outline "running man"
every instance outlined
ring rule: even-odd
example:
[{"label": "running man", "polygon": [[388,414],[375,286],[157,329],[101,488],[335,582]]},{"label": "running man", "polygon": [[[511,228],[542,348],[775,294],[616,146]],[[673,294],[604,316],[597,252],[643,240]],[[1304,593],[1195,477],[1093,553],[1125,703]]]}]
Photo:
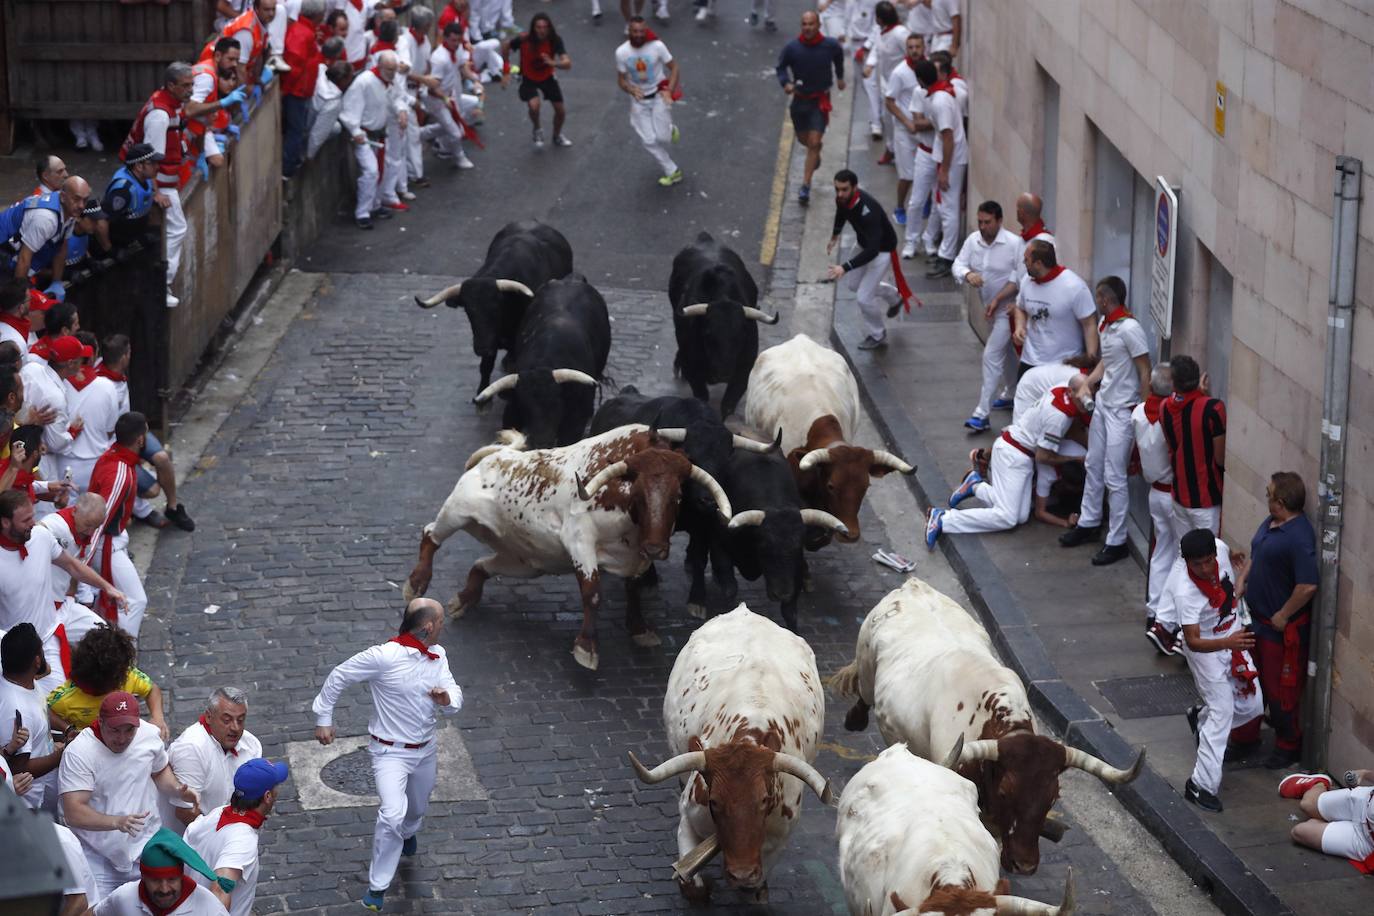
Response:
[{"label": "running man", "polygon": [[509,44],[509,51],[519,51],[520,57],[519,69],[521,81],[518,92],[519,98],[527,104],[529,117],[533,125],[533,143],[536,148],[543,148],[544,138],[540,119],[541,97],[553,106],[553,146],[567,147],[572,145],[562,132],[566,114],[563,95],[554,70],[570,70],[571,61],[561,38],[557,33],[549,16],[541,11],[532,17],[528,31],[514,37]]},{"label": "running man", "polygon": [[821,161],[823,135],[827,127],[832,108],[830,94],[832,68],[834,73],[834,85],[841,91],[845,90],[843,50],[835,39],[822,35],[819,13],[809,10],[801,14],[801,35],[786,44],[780,54],[776,72],[784,91],[791,96],[790,113],[797,141],[806,148],[804,179],[798,193],[799,203],[809,205],[811,180]]},{"label": "running man", "polygon": [[683,174],[668,152],[668,144],[678,142],[679,133],[671,118],[672,97],[679,85],[679,65],[662,41],[651,35],[643,18],[637,15],[629,20],[628,40],[620,45],[615,52],[618,86],[631,97],[630,122],[644,146],[659,164],[664,173],[658,180],[659,186],[668,187],[683,181]]},{"label": "running man", "polygon": [[[901,272],[897,254],[897,236],[880,203],[866,192],[859,190],[857,175],[847,168],[836,173],[834,180],[836,211],[831,238],[827,245],[827,255],[833,251],[847,223],[855,230],[857,247],[846,261],[828,268],[828,278],[837,281],[846,275],[849,288],[855,291],[865,336],[858,348],[870,350],[885,346],[884,304],[879,300],[886,300],[886,317],[895,317],[904,305],[909,309],[910,291]],[[886,282],[890,272],[896,284]]]}]

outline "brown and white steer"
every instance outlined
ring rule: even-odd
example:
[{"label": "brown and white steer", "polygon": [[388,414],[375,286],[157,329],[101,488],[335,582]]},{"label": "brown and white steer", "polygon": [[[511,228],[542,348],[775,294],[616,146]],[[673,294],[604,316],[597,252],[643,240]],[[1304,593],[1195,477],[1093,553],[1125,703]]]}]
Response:
[{"label": "brown and white steer", "polygon": [[864,766],[846,786],[840,799],[836,826],[840,873],[850,911],[855,916],[887,916],[898,913],[941,914],[945,916],[1010,916],[1066,916],[1074,910],[1071,871],[1060,907],[1008,895],[1005,880],[999,881],[997,843],[980,820],[977,787],[946,766],[958,760],[959,744],[941,765],[911,754],[904,744],[895,744]]},{"label": "brown and white steer", "polygon": [[[638,778],[651,785],[681,775],[687,776],[679,801],[678,847],[683,857],[712,835],[719,841],[725,875],[730,885],[753,892],[756,902],[767,900],[766,876],[799,818],[804,790],[809,788],[826,804],[833,803],[828,781],[812,767],[824,725],[824,697],[813,653],[806,641],[740,604],[735,610],[711,619],[695,631],[673,665],[664,702],[664,721],[672,758],[649,771],[630,753]],[[678,879],[684,897],[705,900],[711,892],[700,877],[694,875],[688,883]]]},{"label": "brown and white steer", "polygon": [[965,743],[956,770],[978,787],[979,806],[990,829],[1002,844],[1002,867],[1017,874],[1034,874],[1039,862],[1039,836],[1059,791],[1058,776],[1072,766],[1116,785],[1134,780],[1144,763],[1144,750],[1129,769],[1116,768],[1095,757],[1045,736],[1036,736],[1026,689],[1016,674],[1001,664],[982,625],[959,605],[915,576],[887,595],[868,613],[857,640],[855,659],[833,676],[829,685],[842,695],[857,698],[844,723],[849,731],[866,729],[870,707],[875,712],[880,732],[889,745],[904,742],[914,754],[937,761],[962,737]]},{"label": "brown and white steer", "polygon": [[[895,470],[909,475],[916,469],[891,453],[851,444],[862,411],[857,384],[843,357],[800,333],[788,341],[765,350],[758,357],[749,378],[745,420],[750,426],[769,435],[781,429],[783,451],[787,454],[805,505],[831,513],[848,527],[847,533],[835,533],[842,542],[853,543],[861,536],[858,513],[871,479]],[[807,543],[812,550],[829,542],[832,531],[814,531]]]},{"label": "brown and white steer", "polygon": [[661,640],[644,623],[635,580],[653,561],[667,558],[684,482],[691,478],[714,496],[722,521],[732,517],[730,503],[717,482],[683,455],[670,449],[670,442],[640,423],[618,428],[564,447],[525,451],[519,433],[503,432],[504,443],[478,449],[433,522],[424,527],[418,560],[403,590],[407,601],[424,594],[432,579],[434,555],[445,540],[461,529],[494,550],[474,563],[463,588],[448,607],[455,618],[480,601],[485,581],[494,574],[521,577],[574,573],[581,595],[584,622],[572,650],[577,663],[594,670],[599,665],[595,617],[601,601],[601,571],[625,577],[627,594],[626,627],[637,646],[657,646]]}]

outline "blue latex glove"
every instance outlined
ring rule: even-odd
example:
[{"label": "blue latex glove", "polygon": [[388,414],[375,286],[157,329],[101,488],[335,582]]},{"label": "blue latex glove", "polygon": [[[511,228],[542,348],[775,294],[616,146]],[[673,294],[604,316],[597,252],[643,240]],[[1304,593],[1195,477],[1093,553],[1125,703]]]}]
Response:
[{"label": "blue latex glove", "polygon": [[238,87],[223,97],[220,101],[220,109],[229,107],[230,105],[241,104],[246,100],[246,90],[242,87]]},{"label": "blue latex glove", "polygon": [[264,88],[269,85],[276,75],[276,71],[270,67],[265,66],[260,77],[260,86]]},{"label": "blue latex glove", "polygon": [[237,125],[231,124],[226,127],[226,132],[236,140],[240,139],[241,128]]},{"label": "blue latex glove", "polygon": [[65,285],[59,281],[51,284],[43,291],[44,295],[61,302],[65,302]]},{"label": "blue latex glove", "polygon": [[210,176],[210,167],[206,155],[202,152],[195,163],[194,167],[200,174],[203,180],[209,180]]},{"label": "blue latex glove", "polygon": [[255,108],[260,104],[263,90],[261,85],[253,86],[252,95],[252,107]]}]

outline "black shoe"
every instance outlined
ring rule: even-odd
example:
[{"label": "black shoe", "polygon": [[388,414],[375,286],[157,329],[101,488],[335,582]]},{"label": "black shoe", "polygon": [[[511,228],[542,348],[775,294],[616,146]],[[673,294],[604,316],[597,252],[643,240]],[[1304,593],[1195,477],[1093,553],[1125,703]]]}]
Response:
[{"label": "black shoe", "polygon": [[1059,543],[1064,547],[1073,547],[1088,543],[1096,540],[1100,532],[1100,526],[1086,527],[1076,525],[1059,536]]},{"label": "black shoe", "polygon": [[1185,785],[1185,799],[1203,809],[1218,813],[1223,812],[1223,806],[1218,797],[1211,793],[1201,789],[1189,778]]},{"label": "black shoe", "polygon": [[1126,544],[1119,545],[1104,545],[1092,558],[1091,563],[1095,566],[1107,566],[1127,557],[1130,553]]},{"label": "black shoe", "polygon": [[1145,634],[1147,638],[1156,648],[1160,655],[1168,656],[1181,654],[1178,644],[1177,634],[1169,630],[1152,618],[1148,620]]},{"label": "black shoe", "polygon": [[1194,705],[1187,710],[1185,714],[1191,731],[1195,740],[1195,745],[1199,743],[1199,723],[1200,713],[1203,709],[1203,705]]},{"label": "black shoe", "polygon": [[950,276],[952,272],[952,261],[937,257],[934,261],[932,268],[926,272],[925,277],[928,279],[937,279]]},{"label": "black shoe", "polygon": [[890,319],[897,317],[902,307],[902,303],[900,300],[887,308],[886,317]]},{"label": "black shoe", "polygon": [[1268,758],[1264,762],[1263,767],[1273,770],[1284,769],[1299,762],[1300,758],[1300,751],[1275,748]]},{"label": "black shoe", "polygon": [[159,530],[165,528],[169,525],[169,519],[160,512],[155,509],[148,514],[137,519],[142,523]]},{"label": "black shoe", "polygon": [[166,514],[167,519],[177,527],[186,532],[193,532],[195,529],[195,523],[186,511],[183,504],[178,503],[175,507],[169,508]]},{"label": "black shoe", "polygon": [[355,225],[358,229],[365,230],[373,230],[373,224],[370,218],[365,217],[355,219]]},{"label": "black shoe", "polygon": [[413,187],[428,188],[432,186],[429,179],[423,177],[409,180],[409,185]]},{"label": "black shoe", "polygon": [[372,211],[371,216],[376,219],[389,220],[394,218],[394,212],[384,207],[382,207]]}]

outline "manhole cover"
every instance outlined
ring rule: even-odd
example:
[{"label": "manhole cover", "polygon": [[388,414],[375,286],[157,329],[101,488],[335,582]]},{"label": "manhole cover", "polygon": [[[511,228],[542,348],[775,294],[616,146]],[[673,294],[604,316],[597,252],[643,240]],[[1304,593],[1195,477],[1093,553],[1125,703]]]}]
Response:
[{"label": "manhole cover", "polygon": [[1121,717],[1128,719],[1164,716],[1182,716],[1188,708],[1200,702],[1191,675],[1187,673],[1110,679],[1094,682],[1094,686],[1112,705]]},{"label": "manhole cover", "polygon": [[329,762],[321,772],[321,779],[327,787],[350,795],[365,796],[377,795],[369,752],[364,748],[339,757]]}]

